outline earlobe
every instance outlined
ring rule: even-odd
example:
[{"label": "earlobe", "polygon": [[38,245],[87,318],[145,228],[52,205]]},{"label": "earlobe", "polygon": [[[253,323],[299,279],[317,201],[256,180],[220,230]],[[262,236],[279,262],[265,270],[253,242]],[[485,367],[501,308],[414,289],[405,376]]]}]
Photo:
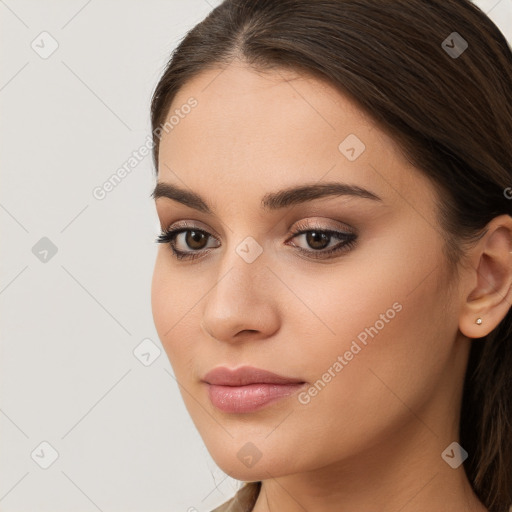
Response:
[{"label": "earlobe", "polygon": [[468,285],[465,289],[464,301],[459,320],[459,329],[466,336],[470,338],[480,338],[485,336],[495,329],[507,313],[512,305],[512,218],[508,215],[502,215],[495,218],[488,224],[486,233],[471,251],[473,253],[470,260],[473,264],[465,275]]}]

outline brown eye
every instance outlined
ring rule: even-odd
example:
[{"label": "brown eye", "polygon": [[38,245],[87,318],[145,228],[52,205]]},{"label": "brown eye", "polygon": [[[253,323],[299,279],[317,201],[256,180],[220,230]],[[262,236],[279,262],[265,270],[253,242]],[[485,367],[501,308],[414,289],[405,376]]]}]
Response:
[{"label": "brown eye", "polygon": [[332,257],[338,253],[342,253],[348,251],[354,247],[358,236],[352,232],[344,232],[326,229],[312,228],[299,231],[294,233],[291,239],[302,239],[302,243],[308,247],[302,247],[295,243],[291,244],[296,247],[299,252],[309,257],[318,259]]},{"label": "brown eye", "polygon": [[[355,245],[357,237],[356,233],[316,228],[309,228],[294,233],[290,240],[302,238],[307,246],[306,249],[295,244],[291,244],[301,253],[314,259],[333,257],[338,253],[348,252]],[[181,260],[201,258],[209,253],[212,248],[220,247],[220,244],[214,236],[203,230],[183,227],[165,231],[157,238],[156,242],[168,244],[176,258]],[[210,245],[209,241],[213,241],[214,245]]]},{"label": "brown eye", "polygon": [[208,235],[201,231],[197,231],[189,230],[186,231],[185,242],[190,249],[194,249],[198,250],[202,249],[206,246],[208,239]]},{"label": "brown eye", "polygon": [[306,235],[306,241],[311,248],[320,250],[325,248],[329,243],[331,236],[325,233],[318,231],[309,231]]},{"label": "brown eye", "polygon": [[[168,245],[172,251],[173,255],[178,259],[188,259],[192,260],[201,257],[209,252],[209,250],[212,246],[208,247],[209,240],[216,241],[214,237],[207,232],[202,230],[183,227],[182,228],[172,229],[163,231],[156,240],[159,243],[163,243]],[[212,247],[219,247],[218,243]]]}]

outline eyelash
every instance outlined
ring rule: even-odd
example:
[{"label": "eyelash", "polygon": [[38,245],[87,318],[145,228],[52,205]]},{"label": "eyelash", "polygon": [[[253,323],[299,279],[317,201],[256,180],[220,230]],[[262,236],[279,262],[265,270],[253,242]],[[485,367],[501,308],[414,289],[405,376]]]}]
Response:
[{"label": "eyelash", "polygon": [[[292,233],[291,239],[303,234],[312,232],[319,233],[342,240],[341,243],[327,250],[308,250],[298,247],[299,252],[306,254],[313,259],[327,259],[331,254],[346,252],[353,248],[357,239],[357,234],[350,232],[344,232],[326,229],[321,229],[320,227],[310,226],[306,229],[301,229]],[[168,244],[175,258],[179,260],[193,260],[202,256],[210,250],[206,249],[198,251],[191,251],[189,253],[175,249],[175,239],[180,233],[192,231],[212,237],[212,235],[203,230],[192,227],[180,227],[163,231],[154,242]],[[321,256],[311,255],[313,254],[321,254]]]}]

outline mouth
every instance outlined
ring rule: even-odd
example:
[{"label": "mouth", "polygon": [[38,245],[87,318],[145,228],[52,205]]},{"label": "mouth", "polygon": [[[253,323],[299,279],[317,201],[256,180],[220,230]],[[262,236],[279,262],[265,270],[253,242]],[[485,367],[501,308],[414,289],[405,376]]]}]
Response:
[{"label": "mouth", "polygon": [[305,383],[299,384],[275,384],[255,383],[242,386],[225,386],[208,384],[208,391],[209,397],[213,405],[224,412],[231,413],[246,413],[256,411],[270,404],[293,394],[306,385]]},{"label": "mouth", "polygon": [[301,379],[286,377],[254,367],[245,366],[232,370],[226,367],[218,367],[206,374],[203,380],[207,385],[209,398],[213,405],[223,412],[232,413],[246,413],[256,411],[270,404],[293,394],[305,386],[306,382]]}]

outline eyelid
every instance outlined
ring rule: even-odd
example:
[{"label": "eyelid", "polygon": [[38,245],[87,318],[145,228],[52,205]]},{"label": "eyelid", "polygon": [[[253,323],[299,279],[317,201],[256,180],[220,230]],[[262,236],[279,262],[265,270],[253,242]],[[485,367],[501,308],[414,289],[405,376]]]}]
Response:
[{"label": "eyelid", "polygon": [[168,227],[162,229],[162,231],[173,231],[179,229],[186,228],[192,230],[196,230],[203,231],[207,233],[211,236],[218,239],[220,237],[215,230],[209,227],[206,227],[203,222],[197,221],[191,221],[186,220],[182,221],[178,221],[172,224]]},{"label": "eyelid", "polygon": [[328,224],[326,218],[321,221],[317,219],[310,220],[301,220],[292,225],[293,229],[289,233],[297,235],[297,231],[307,231],[314,230],[329,231],[349,233],[351,234],[358,235],[357,230],[351,226],[347,224],[336,221],[336,225]]},{"label": "eyelid", "polygon": [[[293,224],[288,234],[293,237],[298,235],[298,231],[320,230],[325,231],[338,231],[347,232],[356,235],[358,234],[356,230],[347,224],[336,221],[337,225],[336,226],[324,225],[320,222],[327,222],[325,219],[321,221],[314,218],[311,220],[301,220]],[[185,220],[183,221],[179,221],[166,228],[162,228],[162,231],[172,231],[183,228],[199,230],[204,231],[218,240],[220,238],[216,231],[206,226],[199,221],[191,221]]]}]

